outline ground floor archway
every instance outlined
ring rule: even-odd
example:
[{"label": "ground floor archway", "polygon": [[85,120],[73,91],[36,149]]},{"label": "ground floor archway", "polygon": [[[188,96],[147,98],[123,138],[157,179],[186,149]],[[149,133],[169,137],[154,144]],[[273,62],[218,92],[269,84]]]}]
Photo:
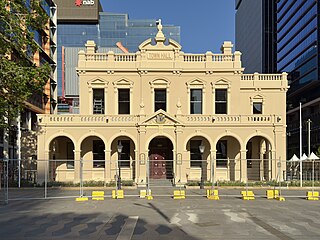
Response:
[{"label": "ground floor archway", "polygon": [[171,140],[166,137],[154,137],[149,144],[149,175],[150,179],[173,179],[174,175],[173,160],[173,145],[171,141]]},{"label": "ground floor archway", "polygon": [[272,178],[271,174],[272,170],[272,166],[271,145],[269,141],[265,138],[261,136],[252,137],[247,143],[246,146],[247,153],[246,151],[247,167],[247,176],[248,180],[257,181],[268,181]]},{"label": "ground floor archway", "polygon": [[51,141],[49,146],[50,152],[50,160],[48,166],[49,167],[48,172],[50,181],[73,181],[74,177],[74,144],[71,139],[65,136],[60,136],[55,138]]}]

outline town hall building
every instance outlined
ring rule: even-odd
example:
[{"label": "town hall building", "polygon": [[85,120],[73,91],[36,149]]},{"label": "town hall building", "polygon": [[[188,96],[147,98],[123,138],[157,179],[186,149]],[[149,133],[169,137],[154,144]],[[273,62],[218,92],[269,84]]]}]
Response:
[{"label": "town hall building", "polygon": [[[221,53],[190,54],[184,53],[178,43],[164,36],[160,22],[156,37],[142,42],[137,53],[97,53],[95,41],[87,41],[85,51],[80,51],[77,71],[79,78],[79,114],[48,115],[38,114],[38,181],[42,182],[46,175],[50,181],[80,182],[80,178],[85,181],[98,181],[113,182],[118,175],[123,180],[132,180],[138,185],[143,185],[148,179],[169,179],[174,184],[192,181],[222,181],[273,180],[278,177],[277,163],[286,159],[286,93],[288,89],[287,74],[243,74],[244,69],[241,64],[241,52],[232,52],[232,42],[224,42],[221,48]],[[281,172],[285,170],[285,164],[281,164]]]}]

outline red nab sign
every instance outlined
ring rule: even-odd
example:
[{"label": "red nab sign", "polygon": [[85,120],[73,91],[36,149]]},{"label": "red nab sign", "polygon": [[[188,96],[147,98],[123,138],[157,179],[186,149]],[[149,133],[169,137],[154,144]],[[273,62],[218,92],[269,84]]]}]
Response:
[{"label": "red nab sign", "polygon": [[75,4],[77,7],[81,7],[82,5],[93,6],[95,4],[94,0],[75,0]]}]

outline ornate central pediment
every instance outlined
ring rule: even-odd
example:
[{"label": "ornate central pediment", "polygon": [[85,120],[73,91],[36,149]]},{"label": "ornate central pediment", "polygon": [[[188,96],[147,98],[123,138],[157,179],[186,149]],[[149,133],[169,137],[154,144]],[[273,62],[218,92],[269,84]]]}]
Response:
[{"label": "ornate central pediment", "polygon": [[169,115],[168,113],[160,109],[152,115],[141,122],[137,125],[143,126],[154,125],[163,125],[167,126],[180,125],[184,125],[183,123],[174,117]]},{"label": "ornate central pediment", "polygon": [[158,32],[155,37],[153,42],[151,38],[147,40],[140,44],[139,49],[142,54],[145,54],[145,59],[150,61],[154,60],[159,61],[163,60],[164,61],[171,61],[175,59],[175,55],[179,54],[179,53],[181,49],[181,45],[172,39],[168,39],[167,43],[166,44],[166,39],[162,31],[162,27],[161,20],[158,25]]}]

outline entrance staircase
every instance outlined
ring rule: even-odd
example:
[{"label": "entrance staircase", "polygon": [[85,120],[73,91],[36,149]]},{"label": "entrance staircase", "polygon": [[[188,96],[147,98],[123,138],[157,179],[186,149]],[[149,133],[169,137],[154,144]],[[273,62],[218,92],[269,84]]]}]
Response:
[{"label": "entrance staircase", "polygon": [[149,186],[152,187],[171,187],[173,186],[172,179],[150,179],[149,182]]}]

